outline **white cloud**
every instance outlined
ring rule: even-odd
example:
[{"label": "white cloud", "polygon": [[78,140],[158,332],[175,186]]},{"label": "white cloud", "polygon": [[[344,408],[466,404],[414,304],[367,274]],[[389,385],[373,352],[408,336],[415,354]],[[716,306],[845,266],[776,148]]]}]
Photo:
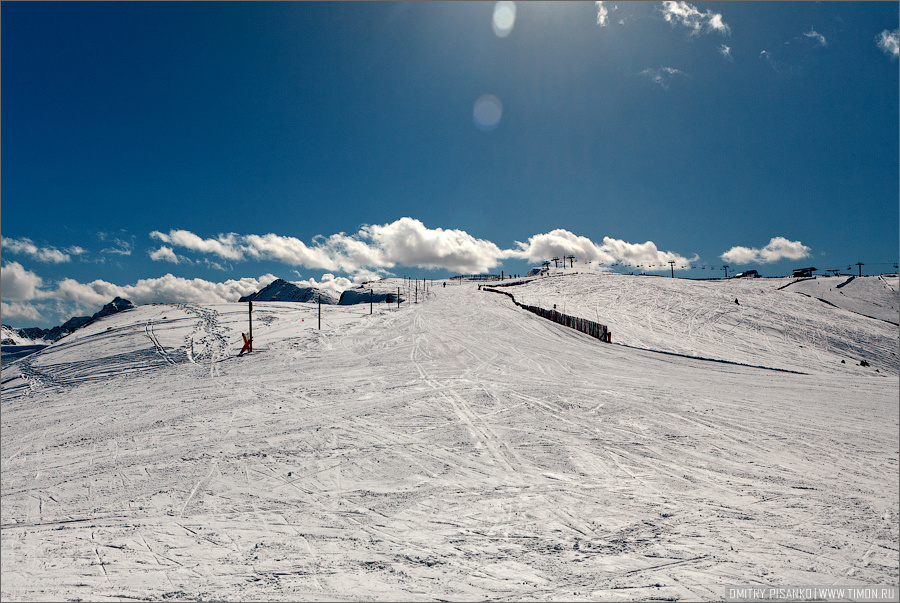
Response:
[{"label": "white cloud", "polygon": [[248,235],[238,238],[245,244],[241,249],[253,258],[262,259],[273,259],[289,265],[300,265],[308,267],[329,270],[335,270],[341,268],[338,260],[334,257],[333,250],[327,245],[308,246],[297,238],[269,233],[265,235]]},{"label": "white cloud", "polygon": [[677,69],[670,67],[662,67],[659,69],[652,69],[648,68],[643,70],[640,75],[647,77],[654,83],[666,90],[668,90],[669,84],[675,77],[686,77],[685,73]]},{"label": "white cloud", "polygon": [[1,244],[3,248],[8,249],[11,253],[28,255],[40,262],[55,263],[62,263],[71,261],[70,255],[59,250],[54,247],[38,247],[28,238],[12,239],[4,237]]},{"label": "white cloud", "polygon": [[721,55],[730,61],[734,61],[731,53],[732,48],[724,44],[720,44],[719,51]]},{"label": "white cloud", "polygon": [[628,243],[622,240],[604,237],[602,244],[598,244],[585,237],[563,229],[557,229],[550,232],[530,237],[527,243],[516,242],[517,249],[506,252],[506,256],[537,262],[548,260],[554,257],[575,256],[578,262],[594,262],[608,265],[619,263],[663,269],[669,269],[668,261],[674,261],[677,268],[687,267],[693,262],[697,261],[697,256],[689,259],[672,252],[661,252],[651,240],[641,244]]},{"label": "white cloud", "polygon": [[356,272],[352,276],[352,281],[357,284],[360,283],[377,280],[384,277],[393,276],[393,274],[384,270],[375,271],[362,269]]},{"label": "white cloud", "polygon": [[0,291],[4,300],[11,301],[26,301],[41,297],[41,287],[43,287],[43,279],[36,274],[24,268],[20,263],[14,261],[5,263],[0,270]]},{"label": "white cloud", "polygon": [[[202,263],[208,268],[223,271],[229,270],[233,268],[231,265],[225,265],[218,262],[212,261],[205,257]],[[183,256],[179,256],[180,261],[183,261],[190,264],[191,260]]]},{"label": "white cloud", "polygon": [[115,246],[107,248],[101,250],[101,253],[109,253],[127,256],[131,255],[133,245],[132,243],[119,238],[115,238],[114,241]]},{"label": "white cloud", "polygon": [[598,0],[595,3],[597,7],[597,24],[601,26],[605,26],[609,23],[608,13],[608,9],[604,5],[604,1]]},{"label": "white cloud", "polygon": [[761,249],[738,246],[733,247],[720,256],[722,260],[735,264],[766,263],[771,263],[786,259],[796,260],[809,257],[811,249],[798,241],[790,241],[783,237],[773,237],[767,245]]},{"label": "white cloud", "polygon": [[428,229],[421,221],[406,217],[389,224],[363,227],[358,234],[362,240],[371,240],[375,251],[374,257],[382,260],[382,264],[372,263],[366,265],[373,266],[391,267],[397,264],[430,268],[441,268],[462,272],[483,272],[498,265],[503,252],[492,242],[476,238],[464,231],[453,229]]},{"label": "white cloud", "polygon": [[[681,267],[697,260],[685,258],[675,253],[658,251],[654,243],[633,244],[607,237],[599,245],[586,238],[561,229],[533,236],[525,243],[517,242],[515,249],[502,249],[489,240],[479,239],[464,231],[455,229],[429,228],[417,219],[405,217],[387,224],[362,226],[356,234],[337,233],[327,237],[317,235],[309,245],[293,237],[272,234],[260,235],[221,235],[216,239],[205,239],[186,231],[171,231],[168,235],[156,232],[150,235],[176,245],[183,243],[193,249],[202,249],[221,256],[275,260],[289,265],[347,273],[354,283],[369,280],[392,274],[388,270],[398,266],[444,269],[461,273],[483,273],[496,267],[506,258],[526,259],[538,261],[562,254],[576,256],[579,260],[606,263],[624,262],[634,265],[662,265],[673,259]],[[173,250],[166,246],[154,252],[156,259],[172,261]],[[671,73],[682,73],[672,68]]]},{"label": "white cloud", "polygon": [[98,279],[88,283],[81,283],[73,279],[63,279],[49,295],[55,299],[70,301],[88,307],[99,307],[117,296],[125,298],[136,304],[191,302],[210,303],[235,302],[239,297],[255,292],[277,278],[269,273],[257,279],[253,278],[232,279],[222,282],[212,282],[197,278],[188,279],[167,274],[159,278],[141,279],[134,284],[121,286]]},{"label": "white cloud", "polygon": [[5,321],[42,321],[43,317],[37,308],[33,305],[29,303],[5,302],[0,302],[0,311]]},{"label": "white cloud", "polygon": [[[204,239],[185,230],[173,230],[166,234],[155,231],[149,235],[172,245],[236,260],[247,258],[276,260],[286,264],[324,270],[354,273],[378,271],[398,265],[445,269],[466,272],[482,272],[497,265],[501,254],[499,248],[491,242],[473,237],[464,231],[438,228],[429,230],[420,220],[406,217],[385,225],[364,225],[354,236],[339,232],[328,237],[316,236],[310,246],[294,237],[273,234],[240,236],[235,234],[221,235],[216,239]],[[169,253],[157,251],[162,259]]]},{"label": "white cloud", "polygon": [[230,279],[223,282],[213,282],[200,279],[188,279],[174,276],[170,274],[157,278],[142,279],[131,285],[118,285],[98,279],[86,284],[70,278],[63,279],[52,288],[46,285],[40,276],[25,269],[18,262],[7,262],[0,270],[0,286],[4,302],[26,302],[38,299],[54,300],[74,303],[84,307],[100,307],[118,295],[137,304],[164,302],[195,302],[214,303],[235,301],[240,297],[256,291],[278,278],[270,274],[255,278]]},{"label": "white cloud", "polygon": [[824,36],[811,28],[809,32],[804,32],[803,35],[807,37],[816,40],[822,47],[827,46],[827,42]]},{"label": "white cloud", "polygon": [[900,53],[900,29],[896,29],[892,31],[885,29],[876,38],[877,45],[884,53],[893,58],[897,58]]},{"label": "white cloud", "polygon": [[671,23],[683,25],[691,30],[692,35],[697,35],[703,31],[709,32],[714,31],[724,35],[730,33],[730,28],[723,20],[721,14],[710,11],[702,12],[694,6],[684,1],[664,1],[661,10],[666,21]]},{"label": "white cloud", "polygon": [[160,248],[149,253],[151,259],[155,261],[165,261],[178,264],[180,260],[178,255],[174,253],[173,248],[166,246],[161,246]]},{"label": "white cloud", "polygon": [[158,231],[151,232],[150,236],[163,242],[204,253],[212,253],[225,259],[236,260],[244,259],[243,251],[236,246],[236,237],[233,233],[227,234],[220,234],[217,239],[203,239],[195,234],[184,230],[171,230],[167,235]]},{"label": "white cloud", "polygon": [[315,278],[310,278],[306,280],[296,281],[292,283],[301,287],[313,287],[322,290],[329,290],[339,297],[342,292],[347,289],[352,287],[355,283],[349,279],[342,277],[337,277],[330,273],[324,273],[320,281],[317,282]]}]

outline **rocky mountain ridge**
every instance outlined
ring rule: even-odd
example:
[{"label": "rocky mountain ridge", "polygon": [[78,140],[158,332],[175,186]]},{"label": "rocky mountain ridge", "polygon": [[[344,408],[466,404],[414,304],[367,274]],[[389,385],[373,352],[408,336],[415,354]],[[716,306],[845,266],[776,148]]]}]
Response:
[{"label": "rocky mountain ridge", "polygon": [[398,295],[390,290],[375,291],[370,293],[370,289],[365,284],[353,289],[347,289],[339,294],[331,290],[312,287],[302,287],[281,279],[277,279],[256,293],[241,297],[238,302],[255,301],[301,302],[317,303],[321,298],[321,303],[326,304],[352,305],[362,303],[396,303]]},{"label": "rocky mountain ridge", "polygon": [[55,342],[76,330],[92,323],[101,318],[136,307],[133,303],[121,297],[117,297],[92,316],[73,317],[61,325],[48,329],[34,327],[28,328],[16,329],[8,325],[2,325],[2,337],[0,337],[0,345],[23,345],[49,343]]},{"label": "rocky mountain ridge", "polygon": [[253,301],[279,301],[302,302],[316,302],[320,299],[322,304],[338,304],[339,296],[329,290],[312,287],[301,287],[282,279],[277,279],[257,292],[240,298],[238,302]]}]

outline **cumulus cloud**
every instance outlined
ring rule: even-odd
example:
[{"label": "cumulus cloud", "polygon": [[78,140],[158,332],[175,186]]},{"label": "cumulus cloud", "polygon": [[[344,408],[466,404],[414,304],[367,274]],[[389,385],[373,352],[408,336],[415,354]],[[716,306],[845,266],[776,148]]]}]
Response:
[{"label": "cumulus cloud", "polygon": [[877,45],[884,53],[893,58],[897,58],[900,53],[900,29],[896,29],[892,31],[885,29],[876,37],[876,41]]},{"label": "cumulus cloud", "polygon": [[[150,235],[174,245],[182,245],[193,250],[203,250],[221,257],[276,260],[289,265],[347,273],[354,283],[390,275],[389,270],[397,266],[444,269],[462,273],[483,273],[494,268],[507,258],[541,261],[557,255],[575,255],[579,260],[610,264],[620,262],[636,265],[662,265],[671,260],[683,267],[697,260],[685,258],[675,253],[659,251],[653,242],[634,244],[606,237],[601,245],[562,229],[533,236],[525,243],[517,242],[515,249],[502,249],[491,241],[477,238],[464,231],[456,229],[429,228],[417,219],[405,217],[387,224],[362,226],[355,234],[338,233],[327,237],[319,235],[309,245],[296,238],[274,234],[258,235],[220,235],[216,238],[204,239],[190,232],[173,230],[166,234],[155,232]],[[181,258],[167,245],[152,253],[161,262]]]},{"label": "cumulus cloud", "polygon": [[738,246],[733,247],[720,256],[724,261],[734,264],[767,263],[771,263],[786,259],[796,260],[809,257],[811,249],[798,241],[791,241],[783,237],[773,237],[767,245],[761,249]]},{"label": "cumulus cloud", "polygon": [[[23,237],[19,239],[14,239],[3,237],[1,245],[11,253],[28,255],[37,261],[51,263],[60,263],[69,262],[71,258],[69,254],[65,253],[54,247],[38,247],[29,238]],[[82,252],[81,248],[74,247]]]},{"label": "cumulus cloud", "polygon": [[[335,270],[340,268],[340,260],[333,248],[333,244],[319,244],[311,246],[294,237],[277,235],[270,233],[265,235],[247,235],[239,238],[244,244],[240,250],[257,259],[273,259],[291,265],[300,265],[312,268]],[[343,237],[343,233],[329,238]]]},{"label": "cumulus cloud", "polygon": [[131,285],[118,285],[99,279],[85,284],[70,278],[63,279],[53,286],[46,284],[40,276],[25,269],[18,262],[7,262],[0,270],[0,285],[4,302],[27,302],[35,300],[52,300],[75,303],[84,307],[100,307],[118,295],[138,304],[169,302],[194,302],[215,303],[236,301],[240,297],[257,291],[278,278],[270,274],[255,278],[230,279],[222,282],[213,282],[197,278],[187,279],[170,274],[157,278],[142,279]]},{"label": "cumulus cloud", "polygon": [[609,12],[603,1],[597,0],[595,3],[597,7],[597,24],[604,27],[608,24],[609,20],[608,15]]},{"label": "cumulus cloud", "polygon": [[189,302],[212,303],[234,302],[240,297],[257,291],[277,278],[269,273],[257,279],[253,278],[230,279],[223,282],[213,282],[197,278],[188,279],[167,274],[159,278],[141,279],[134,284],[121,286],[98,279],[88,283],[81,283],[73,279],[63,279],[51,293],[53,299],[67,300],[86,306],[99,306],[118,296],[128,299],[136,304]]},{"label": "cumulus cloud", "polygon": [[598,244],[586,237],[578,235],[564,229],[557,229],[549,232],[530,237],[526,243],[516,241],[517,249],[506,251],[506,257],[525,259],[534,262],[544,261],[554,257],[575,256],[579,262],[593,262],[610,265],[618,263],[664,269],[669,269],[668,261],[674,261],[678,269],[687,269],[692,262],[698,261],[697,255],[690,259],[675,253],[660,251],[652,241],[636,244],[604,236],[602,244]]},{"label": "cumulus cloud", "polygon": [[0,312],[5,320],[14,321],[22,321],[26,320],[35,322],[43,320],[43,317],[38,309],[33,305],[29,303],[5,302],[0,302]]},{"label": "cumulus cloud", "polygon": [[725,58],[730,61],[734,61],[731,53],[732,48],[722,43],[719,47],[719,53]]},{"label": "cumulus cloud", "polygon": [[441,268],[463,272],[483,272],[498,265],[502,252],[493,242],[476,238],[462,230],[437,228],[429,229],[419,220],[406,217],[389,224],[363,227],[359,232],[361,240],[371,240],[379,258],[385,262],[381,266],[391,267],[397,264],[430,268]]},{"label": "cumulus cloud", "polygon": [[4,300],[11,301],[28,301],[42,296],[43,279],[33,272],[26,270],[20,263],[12,261],[4,264],[0,270],[0,291]]},{"label": "cumulus cloud", "polygon": [[182,247],[195,251],[217,255],[225,259],[236,260],[243,259],[244,255],[242,251],[237,245],[235,234],[220,234],[217,239],[204,239],[195,234],[185,230],[172,230],[167,234],[157,231],[150,232],[150,236],[168,244]]},{"label": "cumulus cloud", "polygon": [[165,261],[178,264],[180,260],[178,255],[174,253],[174,251],[171,247],[165,246],[161,246],[160,248],[149,253],[151,259],[155,261]]},{"label": "cumulus cloud", "polygon": [[703,32],[715,32],[725,35],[730,33],[730,28],[723,20],[721,14],[710,11],[702,12],[694,6],[684,1],[664,1],[661,10],[666,21],[675,24],[679,24],[690,29],[692,35],[697,35]]},{"label": "cumulus cloud", "polygon": [[659,69],[652,69],[648,68],[643,70],[640,75],[647,77],[654,83],[658,85],[665,90],[667,90],[671,81],[677,77],[686,77],[685,73],[677,69],[670,67],[662,67]]},{"label": "cumulus cloud", "polygon": [[827,46],[827,42],[824,36],[811,28],[809,32],[804,32],[803,35],[816,41],[822,46]]},{"label": "cumulus cloud", "polygon": [[302,287],[311,287],[323,290],[331,290],[336,296],[340,296],[343,291],[353,286],[356,283],[345,277],[337,277],[330,273],[324,273],[320,281],[317,282],[315,278],[311,278],[299,281],[294,281],[293,284]]},{"label": "cumulus cloud", "polygon": [[[436,228],[429,229],[419,220],[406,217],[384,225],[366,225],[353,235],[343,233],[315,237],[310,245],[294,237],[273,234],[240,236],[236,234],[220,235],[214,239],[204,239],[193,233],[182,230],[173,230],[166,234],[154,230],[151,236],[171,245],[235,260],[248,258],[276,260],[286,264],[333,271],[342,271],[355,274],[376,272],[399,265],[445,269],[466,272],[482,272],[498,265],[501,254],[499,248],[489,241],[478,239],[461,230]],[[172,257],[166,251],[156,250],[160,260]]]}]

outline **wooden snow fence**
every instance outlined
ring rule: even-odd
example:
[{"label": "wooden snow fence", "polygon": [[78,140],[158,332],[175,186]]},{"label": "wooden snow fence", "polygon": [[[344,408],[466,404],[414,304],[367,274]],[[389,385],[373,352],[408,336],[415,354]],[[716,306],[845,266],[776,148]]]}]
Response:
[{"label": "wooden snow fence", "polygon": [[532,306],[519,303],[511,293],[488,287],[482,287],[482,291],[487,291],[505,295],[509,297],[515,305],[530,312],[557,323],[584,333],[605,342],[611,343],[611,333],[606,325],[578,317],[567,315],[552,309],[547,309],[536,306]]}]

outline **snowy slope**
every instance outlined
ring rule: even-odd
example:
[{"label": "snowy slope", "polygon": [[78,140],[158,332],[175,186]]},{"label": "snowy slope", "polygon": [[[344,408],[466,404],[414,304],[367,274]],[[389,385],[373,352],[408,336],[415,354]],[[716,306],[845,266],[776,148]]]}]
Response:
[{"label": "snowy slope", "polygon": [[846,310],[888,322],[897,325],[900,321],[900,292],[898,292],[898,276],[831,277],[817,277],[813,279],[806,279],[790,284],[784,290],[808,295]]},{"label": "snowy slope", "polygon": [[[165,598],[267,600],[490,598],[590,600],[721,600],[728,584],[896,584],[898,579],[898,379],[858,365],[796,374],[679,357],[600,342],[515,308],[507,297],[455,283],[433,289],[424,303],[395,305],[327,306],[320,331],[316,305],[254,302],[254,354],[236,359],[247,318],[247,304],[145,306],[104,319],[2,371],[2,577],[0,595],[4,600]],[[725,300],[711,288],[695,296],[684,281],[680,295],[693,303],[695,338],[710,356],[723,357],[733,348],[725,337],[700,338],[703,316],[717,326]],[[813,325],[830,321],[835,308],[800,295],[749,288],[737,295],[768,297],[775,314],[802,302]],[[759,364],[777,365],[786,359],[783,348],[757,343]],[[630,324],[621,319],[613,331],[625,339],[628,324],[641,325],[646,307],[636,306]],[[848,313],[848,335],[874,320]],[[570,310],[579,304],[575,285],[562,300]],[[645,327],[638,335],[665,344],[662,335]],[[664,281],[630,277],[635,287]]]},{"label": "snowy slope", "polygon": [[[898,307],[896,290],[880,296],[882,280],[869,276],[875,286],[844,287],[848,292],[832,306],[813,297],[796,294],[805,287],[811,289],[820,279],[791,284],[793,279],[742,279],[701,281],[650,276],[584,273],[532,280],[529,284],[504,288],[522,303],[551,308],[555,303],[559,311],[605,324],[611,329],[613,341],[638,347],[747,364],[805,372],[861,373],[860,363],[863,359],[875,370],[892,375],[900,373],[897,354],[898,330],[896,325],[858,315],[877,307],[868,299]],[[839,285],[846,277],[832,282]],[[847,308],[835,307],[839,302]]]}]

